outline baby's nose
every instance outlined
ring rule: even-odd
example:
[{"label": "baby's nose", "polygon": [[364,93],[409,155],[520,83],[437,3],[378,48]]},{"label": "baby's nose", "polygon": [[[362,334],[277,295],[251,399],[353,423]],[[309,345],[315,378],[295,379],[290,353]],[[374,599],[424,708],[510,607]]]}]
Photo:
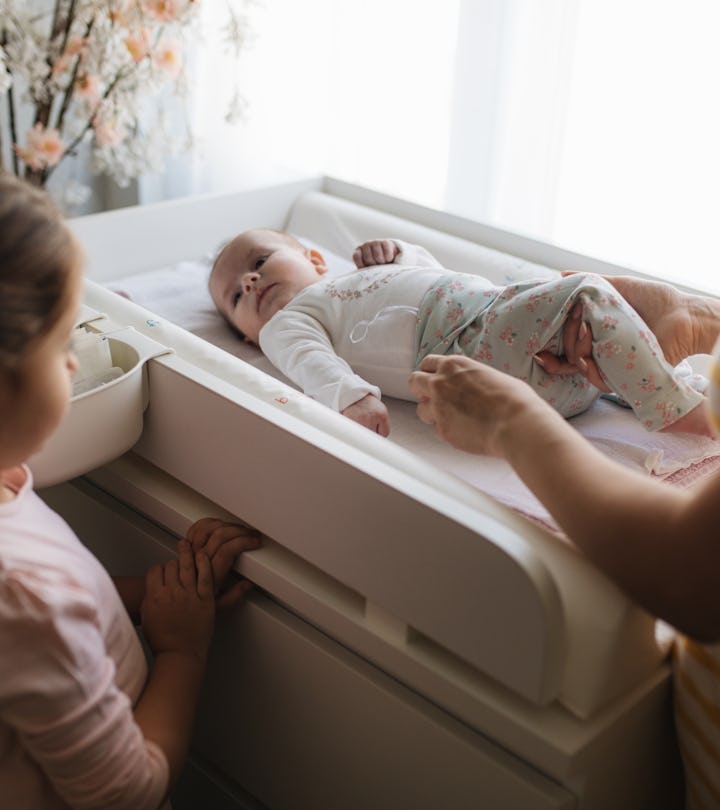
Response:
[{"label": "baby's nose", "polygon": [[243,287],[245,292],[250,292],[261,276],[256,272],[245,273],[243,280]]}]

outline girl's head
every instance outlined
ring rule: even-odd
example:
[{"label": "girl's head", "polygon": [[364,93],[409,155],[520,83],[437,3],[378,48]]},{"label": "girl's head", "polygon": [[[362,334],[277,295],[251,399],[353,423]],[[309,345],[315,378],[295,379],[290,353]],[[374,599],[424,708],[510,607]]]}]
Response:
[{"label": "girl's head", "polygon": [[46,194],[11,176],[0,173],[0,470],[22,462],[39,449],[62,419],[70,396],[70,382],[76,364],[69,345],[81,292],[81,252],[78,244]]}]

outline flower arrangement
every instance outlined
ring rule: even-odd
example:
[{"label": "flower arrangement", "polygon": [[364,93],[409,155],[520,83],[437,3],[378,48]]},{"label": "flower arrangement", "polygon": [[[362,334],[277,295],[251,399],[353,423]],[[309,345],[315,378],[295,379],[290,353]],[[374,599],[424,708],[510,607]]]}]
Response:
[{"label": "flower arrangement", "polygon": [[[200,13],[200,0],[0,0],[0,166],[38,186],[44,186],[61,161],[76,155],[81,144],[89,144],[93,172],[110,175],[121,185],[147,171],[158,171],[163,165],[167,156],[179,151],[181,138],[172,132],[162,101],[169,96],[187,93],[184,56],[190,34]],[[224,38],[238,56],[246,38],[248,27],[243,11],[248,0],[227,0],[228,20],[223,29]],[[231,102],[236,115],[242,104],[237,92]]]}]

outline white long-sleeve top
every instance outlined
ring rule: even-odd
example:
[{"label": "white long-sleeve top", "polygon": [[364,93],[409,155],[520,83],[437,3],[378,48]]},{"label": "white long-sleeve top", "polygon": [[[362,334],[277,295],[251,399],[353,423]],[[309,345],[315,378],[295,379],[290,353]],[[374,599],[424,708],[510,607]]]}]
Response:
[{"label": "white long-sleeve top", "polygon": [[306,288],[281,310],[277,312],[259,333],[259,346],[272,363],[308,395],[340,412],[369,393],[380,397],[381,391],[391,396],[414,400],[406,382],[416,363],[416,330],[418,309],[424,296],[433,283],[448,272],[423,248],[394,240],[401,250],[392,264],[373,266],[328,279],[322,279]]}]

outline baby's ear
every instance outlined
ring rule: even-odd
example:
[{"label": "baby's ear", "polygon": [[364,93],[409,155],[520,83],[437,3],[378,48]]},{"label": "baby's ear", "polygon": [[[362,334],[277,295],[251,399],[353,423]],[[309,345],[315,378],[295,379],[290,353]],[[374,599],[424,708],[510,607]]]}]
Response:
[{"label": "baby's ear", "polygon": [[315,266],[317,272],[322,275],[327,272],[327,268],[324,257],[319,251],[306,247],[305,254]]}]

